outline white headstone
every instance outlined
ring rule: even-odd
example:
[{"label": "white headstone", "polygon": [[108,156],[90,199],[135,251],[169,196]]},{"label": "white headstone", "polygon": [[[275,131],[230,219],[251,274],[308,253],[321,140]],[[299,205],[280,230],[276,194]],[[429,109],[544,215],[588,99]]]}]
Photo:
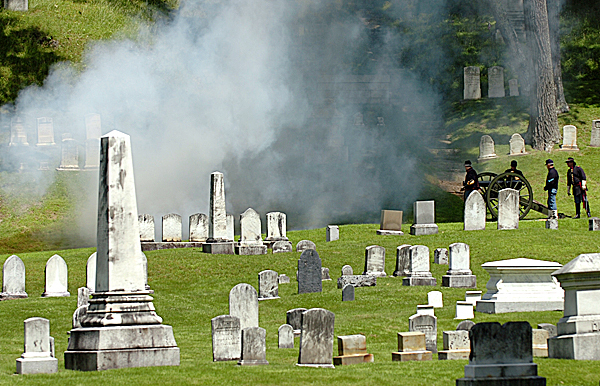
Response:
[{"label": "white headstone", "polygon": [[454,320],[455,319],[465,320],[468,319],[473,319],[474,317],[473,307],[471,303],[470,302],[462,301],[457,301],[456,304],[456,311]]},{"label": "white headstone", "polygon": [[385,248],[376,245],[372,245],[367,247],[365,251],[365,267],[363,275],[368,275],[380,277],[386,277],[385,266]]},{"label": "white headstone", "polygon": [[409,273],[410,257],[409,252],[411,245],[404,244],[397,247],[396,254],[396,267],[393,276],[405,276]]},{"label": "white headstone", "polygon": [[482,298],[482,291],[466,291],[465,296],[465,301],[466,301],[472,304],[472,306],[476,306],[476,302]]},{"label": "white headstone", "polygon": [[436,248],[434,252],[434,262],[435,264],[446,265],[448,264],[448,250],[445,248]]},{"label": "white headstone", "polygon": [[261,233],[261,224],[260,215],[256,211],[249,207],[245,212],[240,215],[240,228],[241,230],[240,245],[263,245]]},{"label": "white headstone", "polygon": [[258,296],[255,288],[248,284],[244,283],[240,283],[232,288],[229,294],[229,314],[240,319],[240,326],[241,330],[247,327],[258,327],[259,319],[259,315]]},{"label": "white headstone", "polygon": [[266,270],[258,273],[259,289],[259,300],[272,299],[278,299],[278,277],[279,279],[278,273],[272,270]]},{"label": "white headstone", "polygon": [[432,291],[428,292],[428,304],[434,307],[435,308],[442,308],[443,306],[443,297],[442,292],[438,291]]},{"label": "white headstone", "polygon": [[515,97],[520,95],[519,91],[518,80],[516,79],[510,79],[509,82],[509,94],[511,97]]},{"label": "white headstone", "polygon": [[213,356],[213,361],[224,361],[239,360],[241,353],[241,336],[240,321],[237,317],[229,315],[222,315],[211,319],[212,342]]},{"label": "white headstone", "polygon": [[56,373],[58,369],[58,360],[52,356],[51,340],[50,333],[50,325],[48,319],[33,317],[24,321],[24,351],[21,357],[17,359],[16,367],[18,374],[29,374]]},{"label": "white headstone", "polygon": [[353,275],[353,270],[351,266],[349,265],[344,265],[342,268],[342,276],[347,275]]},{"label": "white headstone", "polygon": [[498,194],[498,219],[497,226],[499,230],[505,230],[518,229],[520,212],[520,201],[519,191],[513,189],[507,188],[501,190]]},{"label": "white headstone", "polygon": [[145,242],[154,242],[155,238],[155,231],[154,216],[147,214],[143,214],[138,216],[139,227],[140,231],[140,241]]},{"label": "white headstone", "polygon": [[288,239],[286,235],[286,220],[286,214],[281,212],[271,212],[266,214],[267,222],[267,233],[266,240],[271,241],[287,241]]},{"label": "white headstone", "polygon": [[12,255],[4,261],[3,270],[3,281],[2,292],[0,295],[0,299],[27,298],[28,296],[25,290],[25,281],[26,277],[25,272],[25,267],[23,262],[17,255]]},{"label": "white headstone", "polygon": [[77,306],[78,308],[82,306],[88,306],[89,304],[89,300],[90,292],[88,288],[86,287],[80,287],[78,289]]},{"label": "white headstone", "polygon": [[572,125],[567,125],[563,127],[563,143],[560,150],[578,151],[579,149],[577,145],[577,130],[576,126]]},{"label": "white headstone", "polygon": [[73,139],[69,137],[62,139],[61,150],[61,161],[59,166],[56,170],[79,170],[79,151],[77,142]]},{"label": "white headstone", "polygon": [[409,271],[407,275],[403,280],[403,285],[409,286],[432,285],[436,285],[436,279],[432,277],[430,270],[429,249],[427,246],[420,245],[416,245],[409,248]]},{"label": "white headstone", "polygon": [[509,140],[510,151],[510,155],[519,155],[526,154],[525,147],[525,142],[521,135],[518,133],[516,133],[511,136],[510,142]]},{"label": "white headstone", "polygon": [[37,146],[48,146],[55,145],[54,136],[53,123],[53,119],[50,117],[41,117],[37,119]]},{"label": "white headstone", "polygon": [[500,98],[505,97],[504,78],[504,67],[495,66],[488,69],[488,98]]},{"label": "white headstone", "polygon": [[181,242],[182,238],[182,217],[178,214],[167,214],[162,217],[162,242]]},{"label": "white headstone", "polygon": [[497,158],[494,147],[494,142],[491,136],[487,135],[483,135],[480,140],[479,151],[479,155],[478,160],[485,160],[490,159]]},{"label": "white headstone", "polygon": [[486,222],[486,212],[487,210],[485,202],[481,194],[477,190],[470,193],[465,202],[464,215],[464,231],[477,230],[485,230]]},{"label": "white headstone", "polygon": [[86,286],[92,293],[95,292],[96,280],[97,253],[95,252],[87,259],[86,270]]},{"label": "white headstone", "polygon": [[434,316],[435,314],[434,307],[435,306],[427,304],[429,305],[417,305],[417,315],[429,315]]},{"label": "white headstone", "polygon": [[480,74],[480,68],[475,66],[464,67],[464,88],[463,97],[465,100],[474,99],[481,99]]},{"label": "white headstone", "polygon": [[66,297],[71,296],[67,289],[68,275],[68,271],[67,266],[64,260],[61,256],[55,254],[47,261],[45,269],[45,290],[41,297]]},{"label": "white headstone", "polygon": [[593,120],[591,131],[591,135],[590,144],[591,147],[600,147],[600,120]]},{"label": "white headstone", "polygon": [[213,172],[211,175],[210,200],[209,223],[209,238],[219,241],[224,241],[229,240],[227,229],[227,220],[224,183],[224,177],[222,173],[218,172]]},{"label": "white headstone", "polygon": [[332,241],[339,240],[339,227],[336,225],[328,225],[326,228],[326,241],[328,242]]},{"label": "white headstone", "polygon": [[278,348],[294,348],[294,336],[293,327],[288,324],[284,324],[279,327],[278,332]]},{"label": "white headstone", "polygon": [[414,222],[410,229],[410,234],[419,236],[422,235],[438,234],[438,227],[435,223],[435,201],[431,200],[429,201],[417,201],[413,203],[413,210]]},{"label": "white headstone", "polygon": [[227,229],[226,233],[227,237],[226,241],[234,241],[235,235],[235,226],[234,215],[230,214],[226,214],[226,224]]},{"label": "white headstone", "polygon": [[207,240],[209,231],[208,230],[208,216],[201,213],[190,215],[189,220],[189,238],[190,242],[203,242]]},{"label": "white headstone", "polygon": [[11,134],[9,146],[28,146],[29,144],[27,139],[27,135],[23,121],[20,117],[16,117],[11,120],[11,130],[10,134]]}]

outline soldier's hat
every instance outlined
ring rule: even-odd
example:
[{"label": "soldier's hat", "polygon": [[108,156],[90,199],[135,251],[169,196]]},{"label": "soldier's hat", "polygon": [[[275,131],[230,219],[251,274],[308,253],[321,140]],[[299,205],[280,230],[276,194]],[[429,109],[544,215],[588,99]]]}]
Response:
[{"label": "soldier's hat", "polygon": [[576,164],[575,160],[571,157],[570,156],[567,160],[566,162],[565,160],[566,163],[573,162],[573,164]]},{"label": "soldier's hat", "polygon": [[472,166],[472,164],[470,160],[466,160],[464,164],[464,166]]}]

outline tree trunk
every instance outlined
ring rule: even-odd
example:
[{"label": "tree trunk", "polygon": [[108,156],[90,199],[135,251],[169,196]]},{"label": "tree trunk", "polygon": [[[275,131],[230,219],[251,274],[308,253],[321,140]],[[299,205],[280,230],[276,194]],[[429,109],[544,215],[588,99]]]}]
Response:
[{"label": "tree trunk", "polygon": [[553,71],[546,0],[524,0],[525,20],[525,27],[528,45],[533,62],[532,71],[532,87],[530,97],[530,118],[528,132],[528,136],[534,149],[550,152],[554,144],[560,142],[561,137],[558,125],[556,110],[556,90]]},{"label": "tree trunk", "polygon": [[561,55],[560,52],[560,30],[559,19],[561,4],[561,0],[547,0],[548,14],[548,19],[553,68],[554,80],[556,88],[556,106],[558,114],[568,112],[570,110],[565,98],[562,80]]}]

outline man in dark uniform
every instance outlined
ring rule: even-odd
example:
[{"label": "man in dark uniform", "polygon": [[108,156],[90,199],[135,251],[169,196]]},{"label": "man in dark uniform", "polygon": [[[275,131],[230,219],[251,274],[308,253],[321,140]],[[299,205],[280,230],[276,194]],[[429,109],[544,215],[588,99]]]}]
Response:
[{"label": "man in dark uniform", "polygon": [[512,160],[510,169],[505,170],[505,173],[509,173],[510,172],[515,173],[519,175],[523,176],[523,175],[522,171],[518,170],[517,167],[517,162],[516,160]]},{"label": "man in dark uniform", "polygon": [[470,160],[466,160],[464,164],[466,172],[465,181],[463,182],[464,194],[464,200],[466,201],[469,195],[475,190],[479,190],[479,184],[477,176],[477,172],[472,168],[472,164]]},{"label": "man in dark uniform", "polygon": [[569,167],[567,177],[568,195],[571,195],[571,185],[573,188],[573,193],[576,209],[576,214],[575,218],[580,218],[580,205],[583,200],[587,215],[590,217],[591,215],[587,201],[587,197],[586,193],[587,189],[586,182],[586,177],[585,173],[581,167],[577,166],[573,158],[570,156],[566,162]]},{"label": "man in dark uniform", "polygon": [[547,204],[550,210],[549,218],[557,218],[557,212],[556,197],[557,193],[559,176],[557,171],[554,166],[553,159],[546,159],[546,165],[548,172],[546,179],[546,183],[544,189],[548,194]]}]

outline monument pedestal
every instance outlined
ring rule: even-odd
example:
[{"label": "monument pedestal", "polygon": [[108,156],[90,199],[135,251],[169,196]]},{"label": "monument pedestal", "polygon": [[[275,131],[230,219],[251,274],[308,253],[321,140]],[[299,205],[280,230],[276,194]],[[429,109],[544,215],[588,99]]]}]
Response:
[{"label": "monument pedestal", "polygon": [[235,254],[234,242],[205,242],[202,247],[204,253],[215,254]]},{"label": "monument pedestal", "polygon": [[345,365],[351,365],[356,364],[369,363],[374,362],[374,358],[373,354],[355,354],[351,355],[346,355],[338,356],[333,358],[334,366]]},{"label": "monument pedestal", "polygon": [[464,349],[460,350],[442,350],[438,352],[438,360],[468,360],[470,355],[470,350],[468,349]]},{"label": "monument pedestal", "polygon": [[438,228],[437,224],[413,224],[410,228],[410,234],[415,236],[428,235],[438,234]]},{"label": "monument pedestal", "polygon": [[265,245],[240,245],[235,247],[235,253],[238,255],[260,255],[267,254],[267,246]]},{"label": "monument pedestal", "polygon": [[56,373],[58,370],[58,359],[51,357],[47,356],[45,357],[32,357],[18,358],[16,361],[16,370],[17,374],[47,374]]},{"label": "monument pedestal", "polygon": [[432,360],[432,351],[412,351],[410,352],[392,352],[392,361],[402,361],[400,362],[409,361],[425,361]]},{"label": "monument pedestal", "polygon": [[459,288],[476,288],[476,275],[443,275],[442,278],[442,287]]},{"label": "monument pedestal", "polygon": [[387,230],[383,230],[379,229],[381,230],[376,230],[376,234],[379,235],[393,235],[400,236],[404,235],[404,232],[402,231]]},{"label": "monument pedestal", "polygon": [[402,286],[437,286],[437,281],[429,272],[429,275],[419,275],[404,277],[402,280]]},{"label": "monument pedestal", "polygon": [[546,378],[538,376],[530,376],[532,377],[508,378],[483,378],[479,379],[471,378],[461,378],[456,380],[456,386],[546,386]]}]

